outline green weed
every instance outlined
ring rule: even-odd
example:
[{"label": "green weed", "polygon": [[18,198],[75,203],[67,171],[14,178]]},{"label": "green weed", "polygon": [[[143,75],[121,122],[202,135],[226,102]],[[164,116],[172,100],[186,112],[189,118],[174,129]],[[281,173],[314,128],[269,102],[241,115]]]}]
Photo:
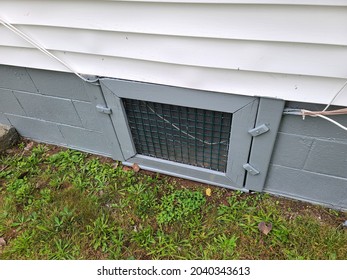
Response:
[{"label": "green weed", "polygon": [[17,179],[8,185],[7,189],[8,193],[11,197],[17,206],[24,206],[32,203],[33,199],[33,195],[34,189],[31,183],[26,179]]},{"label": "green weed", "polygon": [[[28,149],[27,142],[23,142],[8,155],[0,155],[0,237],[6,240],[7,245],[0,248],[0,259],[347,259],[347,234],[341,223],[347,219],[347,213],[310,205],[311,212],[300,202],[295,202],[262,194],[249,194],[213,187],[211,196],[205,195],[206,186],[187,184],[181,180],[141,171],[124,170],[121,164],[80,152],[35,143]],[[266,235],[257,228],[260,222],[271,224],[272,228]]]},{"label": "green weed", "polygon": [[221,254],[222,259],[231,259],[236,256],[235,255],[235,249],[237,245],[237,243],[236,243],[238,239],[239,238],[234,235],[231,236],[227,236],[223,233],[213,238],[213,250],[217,252],[221,252],[222,256]]},{"label": "green weed", "polygon": [[73,245],[70,241],[66,240],[58,239],[59,240],[54,240],[54,245],[53,250],[49,250],[48,257],[48,259],[53,260],[70,260],[75,258],[75,255],[73,251],[77,249],[73,248],[72,249]]},{"label": "green weed", "polygon": [[175,221],[181,221],[189,216],[193,214],[199,215],[199,211],[204,204],[206,203],[206,199],[201,192],[182,189],[184,190],[179,190],[175,191],[171,194],[164,196],[161,201],[161,205],[159,207],[161,211],[158,215],[157,219],[159,224],[165,223],[169,223]]},{"label": "green weed", "polygon": [[103,214],[94,221],[92,225],[88,225],[86,228],[86,234],[90,240],[90,242],[95,250],[100,249],[104,252],[109,251],[109,248],[115,245],[119,245],[119,239],[114,236],[116,229],[115,225],[110,221],[108,215]]}]

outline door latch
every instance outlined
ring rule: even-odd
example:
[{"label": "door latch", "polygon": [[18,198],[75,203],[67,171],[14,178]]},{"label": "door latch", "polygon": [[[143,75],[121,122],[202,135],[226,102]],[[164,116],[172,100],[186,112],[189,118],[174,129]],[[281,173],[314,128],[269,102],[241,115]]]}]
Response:
[{"label": "door latch", "polygon": [[248,131],[248,133],[252,135],[254,137],[261,135],[269,131],[271,129],[265,124],[261,124],[263,125],[260,125]]},{"label": "door latch", "polygon": [[111,108],[106,107],[102,105],[98,104],[97,106],[96,104],[96,108],[98,112],[110,115],[112,112]]},{"label": "door latch", "polygon": [[247,163],[243,165],[243,168],[250,174],[254,176],[259,174],[261,172],[259,171],[255,168],[249,164]]}]

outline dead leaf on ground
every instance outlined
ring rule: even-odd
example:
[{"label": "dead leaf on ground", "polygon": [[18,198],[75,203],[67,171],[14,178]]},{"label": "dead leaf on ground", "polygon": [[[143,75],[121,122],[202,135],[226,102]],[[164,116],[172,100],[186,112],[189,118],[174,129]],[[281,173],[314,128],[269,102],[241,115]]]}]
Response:
[{"label": "dead leaf on ground", "polygon": [[207,196],[211,196],[212,192],[211,188],[207,188],[205,192]]},{"label": "dead leaf on ground", "polygon": [[229,206],[229,202],[225,199],[223,201],[222,199],[222,204],[226,206]]},{"label": "dead leaf on ground", "polygon": [[140,168],[138,164],[136,163],[135,162],[132,166],[132,168],[136,173],[140,171]]},{"label": "dead leaf on ground", "polygon": [[265,222],[261,222],[258,224],[258,228],[260,231],[261,232],[266,235],[268,235],[268,234],[272,229],[272,224],[270,223],[266,224]]},{"label": "dead leaf on ground", "polygon": [[122,170],[127,172],[128,171],[132,170],[133,169],[127,166],[123,166]]},{"label": "dead leaf on ground", "polygon": [[4,238],[0,238],[0,246],[6,246],[6,242]]},{"label": "dead leaf on ground", "polygon": [[26,151],[28,151],[32,149],[34,143],[33,142],[29,142],[24,149]]}]

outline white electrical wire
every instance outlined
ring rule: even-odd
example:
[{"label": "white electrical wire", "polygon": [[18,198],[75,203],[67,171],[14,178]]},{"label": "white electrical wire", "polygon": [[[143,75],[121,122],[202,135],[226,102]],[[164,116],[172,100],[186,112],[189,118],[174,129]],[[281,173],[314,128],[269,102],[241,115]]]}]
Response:
[{"label": "white electrical wire", "polygon": [[347,85],[347,80],[340,89],[334,96],[331,100],[323,110],[323,112],[327,110],[329,108],[333,102],[339,95]]},{"label": "white electrical wire", "polygon": [[336,121],[322,114],[333,115],[338,115],[347,114],[343,111],[345,111],[345,109],[336,110],[332,111],[320,111],[316,112],[308,110],[302,109],[294,109],[286,108],[283,113],[283,114],[288,115],[298,115],[302,116],[303,120],[304,120],[306,116],[317,117],[323,118],[324,119],[334,124],[344,130],[347,131],[347,127]]},{"label": "white electrical wire", "polygon": [[302,116],[303,120],[305,119],[305,116],[318,117],[322,118],[334,124],[340,128],[346,131],[347,131],[347,127],[332,119],[326,116],[327,115],[342,115],[342,114],[346,115],[347,113],[347,108],[336,110],[327,111],[327,109],[331,106],[334,101],[341,93],[347,85],[347,81],[345,81],[345,82],[340,89],[334,96],[322,111],[318,111],[316,112],[308,110],[302,109],[292,109],[288,108],[283,111],[283,114],[288,115],[298,115]]},{"label": "white electrical wire", "polygon": [[336,125],[342,129],[346,131],[347,131],[347,127],[332,119],[323,115],[318,114],[315,116],[317,116],[326,120]]},{"label": "white electrical wire", "polygon": [[67,63],[60,59],[56,56],[54,55],[46,49],[32,39],[27,35],[14,26],[12,24],[1,18],[0,19],[0,23],[13,32],[29,43],[42,52],[48,56],[58,61],[77,76],[84,81],[93,84],[94,84],[100,79],[90,80],[89,80],[76,71]]},{"label": "white electrical wire", "polygon": [[[347,127],[332,119],[324,115],[321,115],[326,111],[322,111],[322,113],[319,113],[308,110],[301,110],[303,118],[304,120],[306,113],[309,113],[309,116],[314,117],[319,117],[324,119],[336,125],[342,129],[346,131],[347,131]],[[326,113],[328,113],[327,111]]]},{"label": "white electrical wire", "polygon": [[196,140],[207,145],[214,145],[226,143],[229,141],[214,142],[209,142],[198,138],[192,135],[187,132],[182,130],[177,126],[169,121],[159,114],[152,108],[147,104],[145,104],[152,113],[154,113],[154,114],[165,122],[169,124],[177,130],[183,134],[187,135],[189,137],[194,140]]}]

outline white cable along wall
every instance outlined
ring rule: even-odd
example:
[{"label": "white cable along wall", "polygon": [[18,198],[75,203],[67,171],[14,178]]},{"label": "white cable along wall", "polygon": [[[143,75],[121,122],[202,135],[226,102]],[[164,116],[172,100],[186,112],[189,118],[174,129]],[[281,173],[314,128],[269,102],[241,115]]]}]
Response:
[{"label": "white cable along wall", "polygon": [[332,110],[328,111],[328,109],[334,101],[341,93],[343,90],[347,85],[347,80],[338,92],[337,90],[337,92],[332,99],[326,106],[322,111],[314,111],[303,109],[292,109],[288,108],[284,110],[284,114],[287,115],[301,115],[304,121],[306,116],[317,117],[324,119],[332,123],[342,129],[346,131],[347,131],[347,127],[336,121],[326,116],[329,115],[347,115],[347,108],[340,109],[336,110]]},{"label": "white cable along wall", "polygon": [[62,60],[37,43],[31,38],[27,35],[11,24],[5,20],[1,18],[0,19],[0,23],[7,28],[23,39],[37,49],[49,57],[59,62],[60,63],[77,76],[84,81],[90,83],[94,83],[98,81],[98,79],[92,80],[90,80],[86,78],[73,69],[68,63]]}]

